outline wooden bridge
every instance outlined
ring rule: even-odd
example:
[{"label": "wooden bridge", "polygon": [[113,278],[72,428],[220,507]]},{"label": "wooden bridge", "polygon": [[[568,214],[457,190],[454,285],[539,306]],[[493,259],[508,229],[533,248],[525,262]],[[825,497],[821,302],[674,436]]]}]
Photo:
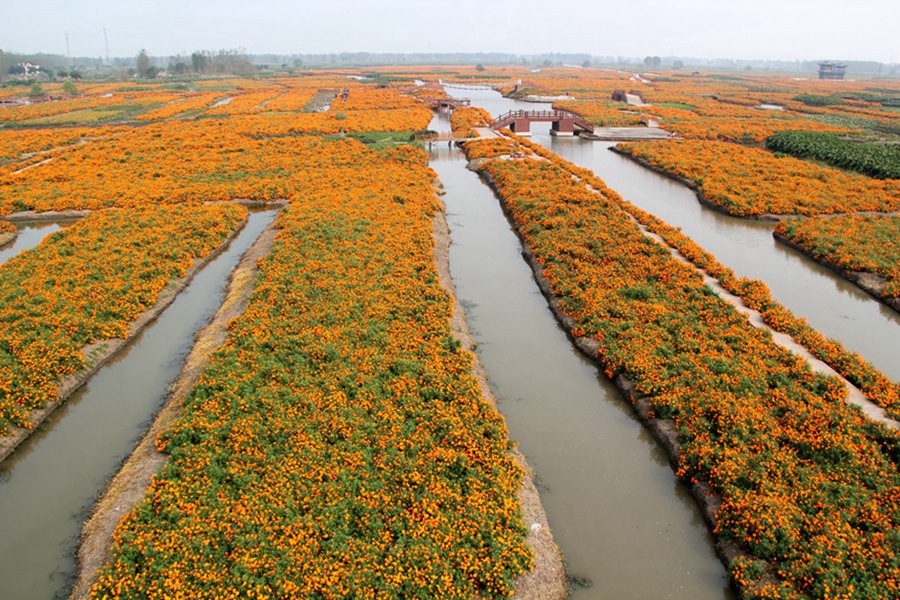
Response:
[{"label": "wooden bridge", "polygon": [[500,116],[490,124],[491,129],[497,130],[508,126],[516,134],[526,136],[530,135],[530,123],[535,122],[551,122],[551,135],[568,136],[575,135],[576,129],[593,133],[594,127],[591,123],[579,115],[565,110],[555,110],[533,111],[517,110],[519,111],[510,111]]}]

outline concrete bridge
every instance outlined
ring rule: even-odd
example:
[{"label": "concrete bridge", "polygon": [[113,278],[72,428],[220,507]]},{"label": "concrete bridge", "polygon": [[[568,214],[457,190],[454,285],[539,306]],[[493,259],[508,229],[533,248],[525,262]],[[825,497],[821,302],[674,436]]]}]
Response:
[{"label": "concrete bridge", "polygon": [[507,127],[520,136],[530,136],[530,123],[535,122],[551,122],[551,134],[561,136],[573,136],[578,131],[585,131],[592,134],[595,128],[591,123],[579,115],[565,110],[555,110],[533,111],[517,110],[519,111],[510,111],[500,116],[491,123],[490,128],[496,130]]},{"label": "concrete bridge", "polygon": [[489,84],[472,84],[456,82],[445,82],[439,79],[439,84],[444,87],[450,87],[458,89],[475,90],[493,90],[495,85]]},{"label": "concrete bridge", "polygon": [[440,113],[450,113],[457,108],[461,106],[469,106],[472,101],[468,98],[456,98],[452,97],[432,98],[420,98],[420,99],[430,105],[435,110]]}]

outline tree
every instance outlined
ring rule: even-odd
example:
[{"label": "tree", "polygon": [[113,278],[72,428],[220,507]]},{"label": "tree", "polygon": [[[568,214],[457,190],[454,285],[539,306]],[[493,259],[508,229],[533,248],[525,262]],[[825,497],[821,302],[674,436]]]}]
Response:
[{"label": "tree", "polygon": [[138,54],[136,58],[136,69],[137,73],[140,78],[146,78],[150,77],[150,68],[151,70],[150,58],[146,50],[142,49]]},{"label": "tree", "polygon": [[191,62],[192,68],[195,73],[205,73],[208,67],[209,60],[207,56],[204,52],[200,51],[196,51],[191,54]]},{"label": "tree", "polygon": [[588,59],[587,59],[583,62],[582,67],[587,68],[591,66],[591,61]]},{"label": "tree", "polygon": [[184,74],[190,71],[190,67],[188,64],[188,58],[183,55],[180,54],[170,57],[168,66],[166,70],[170,73],[179,74]]},{"label": "tree", "polygon": [[647,68],[648,66],[648,68],[652,66],[652,57],[650,56],[646,56],[644,59],[644,63]]},{"label": "tree", "polygon": [[62,89],[65,94],[70,96],[74,96],[78,95],[78,91],[76,85],[70,80],[63,83]]},{"label": "tree", "polygon": [[477,64],[475,68],[477,72],[484,72],[485,70],[485,68],[483,64]]},{"label": "tree", "polygon": [[180,74],[184,74],[189,72],[190,68],[187,63],[182,61],[178,61],[168,66],[167,70],[169,73]]},{"label": "tree", "polygon": [[35,80],[32,83],[30,87],[30,96],[39,96],[43,95],[43,90],[40,82]]},{"label": "tree", "polygon": [[673,67],[675,70],[679,70],[683,68],[685,63],[681,60],[677,60],[673,62]]}]

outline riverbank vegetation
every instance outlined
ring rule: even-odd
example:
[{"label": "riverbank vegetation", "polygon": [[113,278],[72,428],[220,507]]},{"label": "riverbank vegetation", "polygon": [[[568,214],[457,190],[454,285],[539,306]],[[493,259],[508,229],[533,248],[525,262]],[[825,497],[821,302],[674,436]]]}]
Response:
[{"label": "riverbank vegetation", "polygon": [[467,137],[476,137],[475,128],[480,127],[487,127],[494,120],[489,112],[479,107],[459,107],[452,112],[451,117],[451,128],[454,133],[460,135]]},{"label": "riverbank vegetation", "polygon": [[0,266],[0,416],[0,436],[8,433],[9,426],[32,428],[28,413],[56,400],[60,380],[85,368],[87,358],[81,348],[100,341],[127,337],[131,323],[154,303],[165,286],[222,243],[244,219],[247,210],[235,205],[220,204],[205,206],[180,206],[155,209],[99,211]]},{"label": "riverbank vegetation", "polygon": [[877,143],[848,139],[833,134],[793,131],[783,131],[766,139],[766,146],[770,151],[786,153],[799,158],[809,158],[825,162],[836,167],[852,170],[862,174],[881,179],[900,179],[900,145]]},{"label": "riverbank vegetation", "polygon": [[630,127],[643,126],[647,124],[647,118],[641,114],[639,109],[620,102],[580,101],[555,101],[552,105],[554,109],[565,110],[573,112],[584,117],[594,125],[602,127]]},{"label": "riverbank vegetation", "polygon": [[732,270],[724,266],[713,256],[676,228],[625,201],[589,170],[577,167],[542,147],[524,138],[516,138],[517,145],[525,148],[564,169],[616,202],[627,213],[698,267],[713,277],[729,292],[736,295],[751,309],[758,311],[768,326],[774,330],[788,335],[862,391],[869,400],[885,409],[891,418],[900,419],[900,385],[892,381],[858,354],[847,350],[839,340],[826,337],[774,299],[770,289],[763,281],[737,277]]},{"label": "riverbank vegetation", "polygon": [[890,597],[900,590],[895,568],[900,558],[900,543],[893,534],[898,525],[893,491],[897,484],[897,434],[871,422],[844,402],[845,390],[835,379],[814,374],[806,363],[781,348],[705,287],[699,273],[672,258],[668,251],[643,235],[619,205],[619,200],[595,178],[590,182],[604,194],[594,193],[572,174],[588,174],[575,167],[562,168],[560,160],[488,160],[479,168],[492,181],[523,238],[528,242],[564,313],[574,320],[573,335],[590,337],[599,344],[598,357],[609,377],[627,376],[658,417],[672,419],[679,434],[678,470],[681,477],[707,485],[723,502],[715,514],[717,537],[740,547],[744,553],[728,566],[736,586],[751,598],[823,597],[838,588],[851,598]]},{"label": "riverbank vegetation", "polygon": [[432,252],[433,174],[427,167],[380,157],[353,141],[326,142],[298,166],[306,180],[318,183],[304,188],[278,219],[279,234],[272,252],[261,264],[261,275],[246,312],[232,323],[229,341],[214,357],[186,403],[183,417],[158,442],[170,461],[117,531],[112,557],[93,593],[94,598],[152,597],[175,590],[187,596],[502,598],[510,595],[514,579],[533,564],[517,499],[521,473],[512,457],[503,418],[483,400],[470,370],[473,357],[450,336],[451,301],[440,287]]},{"label": "riverbank vegetation", "polygon": [[829,218],[786,221],[778,224],[775,231],[803,249],[807,253],[817,259],[846,271],[871,273],[884,279],[881,298],[900,298],[900,217],[872,215],[856,216],[851,215]]},{"label": "riverbank vegetation", "polygon": [[691,140],[660,141],[617,144],[617,149],[669,174],[691,182],[706,201],[735,216],[790,215],[811,215],[869,211],[894,211],[900,209],[900,180],[876,180],[862,175],[850,174],[791,157],[777,157],[763,150],[728,143]]}]

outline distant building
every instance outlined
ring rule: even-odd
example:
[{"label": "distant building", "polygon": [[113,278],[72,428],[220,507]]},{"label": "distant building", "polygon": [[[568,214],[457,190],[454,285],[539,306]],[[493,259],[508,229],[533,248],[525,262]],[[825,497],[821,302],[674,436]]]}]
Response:
[{"label": "distant building", "polygon": [[819,64],[819,80],[843,80],[847,66],[833,62],[823,62]]}]

